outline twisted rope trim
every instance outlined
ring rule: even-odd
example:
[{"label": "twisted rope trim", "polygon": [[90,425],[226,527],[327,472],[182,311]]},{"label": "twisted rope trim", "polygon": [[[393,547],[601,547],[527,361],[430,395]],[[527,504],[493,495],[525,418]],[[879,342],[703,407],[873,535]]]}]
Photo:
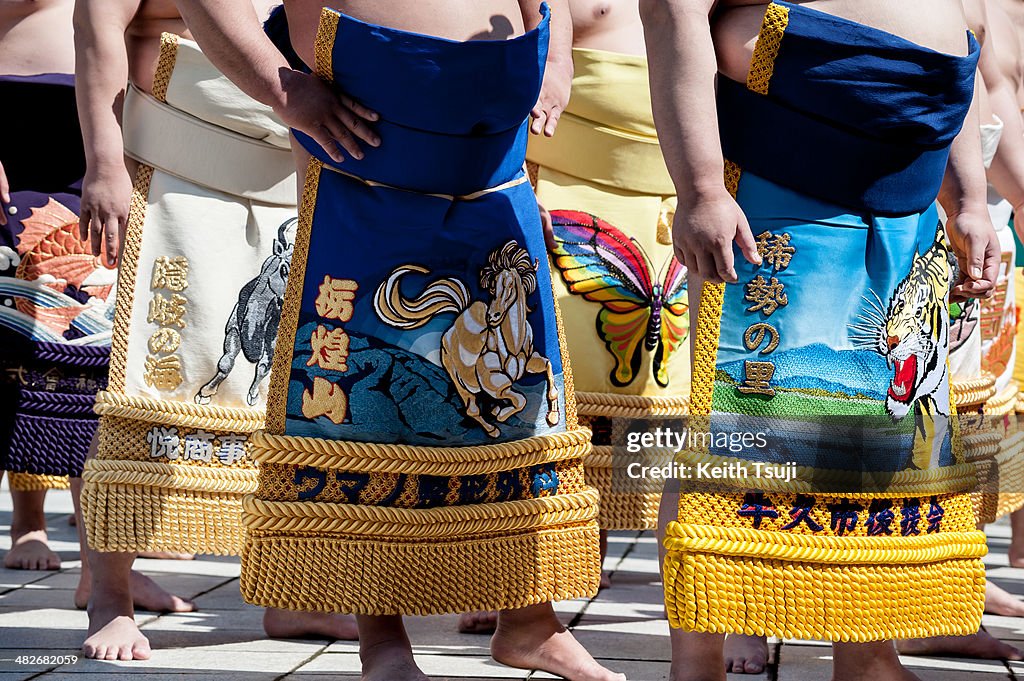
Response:
[{"label": "twisted rope trim", "polygon": [[313,502],[277,502],[265,501],[250,495],[243,498],[243,524],[251,531],[274,532],[311,532],[423,540],[463,537],[532,530],[561,525],[585,523],[597,519],[599,493],[592,487],[578,493],[506,502],[419,509],[413,509]]},{"label": "twisted rope trim", "polygon": [[577,392],[576,396],[579,415],[595,417],[599,416],[608,417],[639,418],[651,416],[672,416],[688,414],[690,403],[688,397],[682,396],[673,397],[626,395],[613,393]]},{"label": "twisted rope trim", "polygon": [[243,408],[226,408],[180,401],[162,400],[139,396],[132,396],[104,391],[97,393],[94,409],[96,414],[139,421],[193,428],[206,428],[223,432],[250,433],[264,427],[264,413],[258,410]]},{"label": "twisted rope trim", "polygon": [[27,355],[33,359],[42,362],[68,365],[78,368],[100,368],[108,365],[110,352],[110,346],[89,346],[73,345],[61,343],[40,342],[34,344]]},{"label": "twisted rope trim", "polygon": [[256,492],[258,484],[258,471],[253,468],[215,468],[201,466],[118,460],[102,460],[93,458],[86,461],[82,477],[85,485],[120,485],[134,487],[145,487],[219,494],[240,495]]},{"label": "twisted rope trim", "polygon": [[674,521],[667,526],[664,546],[669,552],[686,553],[705,553],[749,559],[767,559],[806,563],[820,563],[832,565],[848,565],[852,564],[883,565],[888,564],[917,565],[955,559],[980,558],[987,554],[987,547],[984,533],[977,531],[943,533],[910,537],[827,537],[771,532],[750,529],[684,524]]},{"label": "twisted rope trim", "polygon": [[457,447],[433,447],[371,443],[269,434],[259,430],[250,437],[251,455],[257,462],[309,466],[358,472],[399,473],[454,476],[486,474],[543,463],[582,458],[590,449],[590,430],[578,430],[489,445]]},{"label": "twisted rope trim", "polygon": [[976,378],[950,382],[950,387],[956,407],[960,409],[966,407],[980,405],[984,403],[996,394],[996,377],[989,372],[983,372],[981,376]]},{"label": "twisted rope trim", "polygon": [[9,472],[8,475],[10,490],[23,492],[36,491],[55,489],[61,490],[70,488],[69,476],[48,475],[14,472]]},{"label": "twisted rope trim", "polygon": [[1018,388],[1016,384],[1011,382],[1007,387],[987,400],[984,405],[983,411],[986,415],[997,416],[1009,414],[1015,411],[1018,394]]}]

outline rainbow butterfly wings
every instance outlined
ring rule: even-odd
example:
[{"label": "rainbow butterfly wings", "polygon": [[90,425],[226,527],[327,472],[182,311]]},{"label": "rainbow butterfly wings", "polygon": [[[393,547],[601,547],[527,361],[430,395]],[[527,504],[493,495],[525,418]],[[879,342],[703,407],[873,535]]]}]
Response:
[{"label": "rainbow butterfly wings", "polygon": [[624,387],[634,382],[641,365],[642,348],[653,353],[654,377],[659,386],[668,387],[668,363],[689,332],[686,269],[671,255],[660,273],[653,273],[650,261],[637,242],[609,223],[585,212],[560,210],[551,212],[556,247],[552,252],[554,263],[571,293],[601,305],[596,322],[597,332],[616,362],[610,378],[614,385]]}]

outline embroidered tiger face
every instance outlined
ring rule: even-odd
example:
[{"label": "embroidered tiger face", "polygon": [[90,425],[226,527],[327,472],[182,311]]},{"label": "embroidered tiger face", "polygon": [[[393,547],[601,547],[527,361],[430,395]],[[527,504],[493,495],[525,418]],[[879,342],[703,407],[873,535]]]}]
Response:
[{"label": "embroidered tiger face", "polygon": [[[906,415],[917,400],[930,396],[939,388],[946,373],[946,361],[949,338],[949,316],[946,297],[952,278],[952,255],[945,243],[944,234],[940,226],[934,245],[923,255],[915,254],[910,272],[897,286],[883,314],[880,299],[868,300],[870,308],[861,318],[870,321],[875,337],[862,344],[881,354],[894,372],[886,396],[886,408],[892,419],[900,419]],[[937,414],[948,415],[949,410],[945,400],[930,399]]]}]

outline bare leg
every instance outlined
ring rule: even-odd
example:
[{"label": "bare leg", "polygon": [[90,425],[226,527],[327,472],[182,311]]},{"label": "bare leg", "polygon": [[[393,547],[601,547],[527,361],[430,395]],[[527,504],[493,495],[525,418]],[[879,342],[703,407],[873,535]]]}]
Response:
[{"label": "bare leg", "polygon": [[608,531],[603,529],[599,531],[600,543],[600,556],[602,564],[602,569],[599,587],[599,591],[611,587],[611,580],[609,575],[603,568],[604,561],[607,555],[608,547]]},{"label": "bare leg", "polygon": [[962,657],[982,659],[1024,660],[1024,654],[1018,649],[997,639],[986,632],[981,631],[974,635],[958,637],[938,637],[897,641],[897,647],[900,654],[909,655]]},{"label": "bare leg", "polygon": [[542,670],[571,681],[625,681],[625,676],[611,672],[600,665],[594,659],[561,624],[549,602],[520,609],[499,612],[497,630],[491,642],[491,654],[496,661],[514,668]]},{"label": "bare leg", "polygon": [[265,610],[263,621],[264,630],[268,637],[282,639],[300,639],[309,638],[339,640],[358,640],[358,630],[355,617],[350,615],[293,611],[271,608]]},{"label": "bare leg", "polygon": [[1024,617],[1024,601],[1011,594],[989,581],[986,582],[985,605],[984,612],[997,615],[1013,617]]},{"label": "bare leg", "polygon": [[496,631],[498,619],[498,611],[473,611],[460,614],[458,625],[458,632],[466,634],[470,634],[491,635]]},{"label": "bare leg", "polygon": [[1010,516],[1011,530],[1011,543],[1008,551],[1009,557],[1009,562],[1011,566],[1020,568],[1024,567],[1024,507],[1014,512]]},{"label": "bare leg", "polygon": [[39,570],[56,570],[60,568],[61,562],[59,556],[48,547],[44,506],[46,490],[19,491],[12,490],[13,514],[11,529],[12,546],[4,559],[4,566],[10,569]]},{"label": "bare leg", "polygon": [[921,681],[918,677],[903,667],[898,658],[896,649],[891,641],[883,641],[863,644],[833,643],[834,659],[833,681]]},{"label": "bare leg", "polygon": [[[724,649],[725,635],[689,632],[673,628],[669,632],[672,658],[669,681],[726,681]],[[658,532],[659,562],[663,566],[665,557],[664,542],[664,532],[667,525],[678,517],[679,497],[678,485],[670,481],[664,488],[659,513]]]},{"label": "bare leg", "polygon": [[[88,606],[89,622],[87,637],[82,646],[83,653],[87,658],[114,660],[148,659],[151,654],[149,643],[135,624],[130,578],[131,567],[135,557],[131,554],[101,554],[91,551],[87,547],[85,525],[82,521],[80,499],[82,484],[81,478],[72,478],[71,484],[80,540],[82,560],[82,573],[79,586],[75,593],[76,606],[81,607],[80,600],[83,596]],[[94,452],[97,444],[95,437],[92,444]],[[89,585],[83,590],[83,584]]]},{"label": "bare leg", "polygon": [[412,653],[412,649],[401,616],[357,616],[357,621],[359,630],[360,648],[360,657],[362,665],[362,681],[430,681],[417,666]]},{"label": "bare leg", "polygon": [[725,668],[727,672],[739,674],[760,674],[766,669],[769,651],[766,638],[762,636],[753,636],[738,634],[729,634],[726,639],[724,646]]}]

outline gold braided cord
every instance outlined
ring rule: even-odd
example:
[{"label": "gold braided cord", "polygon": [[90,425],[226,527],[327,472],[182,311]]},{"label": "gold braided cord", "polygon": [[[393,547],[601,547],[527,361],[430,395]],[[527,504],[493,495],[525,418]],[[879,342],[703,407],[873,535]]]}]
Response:
[{"label": "gold braided cord", "polygon": [[190,490],[115,484],[98,484],[86,482],[82,494],[83,518],[90,548],[104,552],[160,551],[225,555],[238,555],[244,545],[245,533],[241,521],[241,494],[204,492]]},{"label": "gold braided cord", "polygon": [[153,81],[152,94],[158,101],[166,103],[166,97],[171,77],[175,66],[179,39],[177,35],[165,32],[160,37],[160,51]]},{"label": "gold braided cord", "polygon": [[326,81],[333,82],[334,78],[333,69],[333,50],[340,16],[337,11],[324,7],[322,10],[315,40],[314,51],[315,62],[314,66],[316,74]]},{"label": "gold braided cord", "polygon": [[722,309],[724,300],[724,285],[705,282],[702,289],[698,313],[696,340],[694,355],[690,405],[690,412],[697,416],[711,416],[712,402]]},{"label": "gold braided cord", "polygon": [[774,73],[775,61],[778,55],[782,39],[788,25],[789,17],[789,9],[771,2],[767,7],[763,21],[755,46],[747,79],[747,85],[748,89],[763,95],[767,95],[771,79]]},{"label": "gold braided cord", "polygon": [[671,550],[666,557],[664,571],[667,614],[672,627],[693,631],[852,642],[967,635],[978,632],[983,608],[985,581],[984,566],[977,558],[955,559],[909,568],[903,564],[861,565],[823,565],[707,554],[680,554]]},{"label": "gold braided cord", "polygon": [[754,559],[759,558],[806,563],[820,563],[832,565],[860,564],[871,565],[895,564],[908,565],[924,564],[957,558],[980,558],[988,552],[984,533],[975,531],[935,533],[908,537],[836,536],[822,536],[777,532],[766,532],[751,528],[682,524],[674,521],[667,527],[664,545],[669,551],[726,555]]},{"label": "gold braided cord", "polygon": [[[324,164],[312,156],[307,166],[304,188],[299,209],[299,221],[285,294],[272,366],[270,384],[267,401],[266,428],[269,433],[284,434],[287,415],[288,388],[290,383],[291,366],[294,354],[294,346],[301,306],[305,276],[318,192],[319,178]],[[330,13],[325,7],[324,14]]]},{"label": "gold braided cord", "polygon": [[256,492],[258,480],[257,470],[252,468],[209,467],[153,462],[90,459],[86,463],[82,477],[84,482],[99,485],[124,485],[138,487],[148,487],[239,495]]},{"label": "gold braided cord", "polygon": [[98,415],[156,423],[163,425],[196,428],[206,428],[219,431],[239,433],[248,433],[263,427],[264,423],[264,413],[259,410],[244,408],[229,408],[206,405],[200,405],[190,402],[163,400],[139,396],[131,396],[103,391],[98,393],[94,410]]},{"label": "gold braided cord", "polygon": [[607,417],[640,418],[651,416],[675,416],[688,414],[689,409],[689,399],[684,396],[663,397],[659,396],[624,395],[624,394],[596,392],[577,392],[576,396],[579,415],[592,417],[601,416]]},{"label": "gold braided cord", "polygon": [[579,429],[578,406],[569,352],[565,332],[563,319],[553,281],[551,287],[557,334],[559,342],[560,357],[562,362],[563,388],[565,408],[565,426],[567,430],[572,431]]},{"label": "gold braided cord", "polygon": [[591,487],[582,492],[506,502],[415,509],[316,502],[277,502],[265,501],[251,495],[243,499],[243,523],[251,530],[291,533],[325,533],[405,539],[439,539],[525,531],[558,525],[593,521],[597,515],[598,492]]},{"label": "gold braided cord", "polygon": [[27,473],[12,472],[8,473],[9,487],[12,492],[27,492],[49,490],[54,489],[59,490],[68,489],[70,486],[70,481],[68,476],[49,475],[40,475]]},{"label": "gold braided cord", "polygon": [[259,431],[250,439],[252,457],[258,462],[307,466],[356,472],[399,473],[447,476],[487,474],[549,462],[579,459],[590,450],[590,430],[577,430],[488,445],[456,447],[433,447],[372,443],[277,435]]},{"label": "gold braided cord", "polygon": [[955,381],[951,381],[950,386],[956,407],[961,410],[967,407],[983,404],[996,394],[996,377],[987,371],[977,378]]},{"label": "gold braided cord", "polygon": [[140,164],[137,173],[130,205],[128,221],[118,269],[117,292],[111,344],[108,385],[109,390],[116,392],[125,391],[129,331],[133,308],[140,252],[150,187],[154,171],[153,167]]},{"label": "gold braided cord", "polygon": [[482,610],[516,609],[547,602],[593,596],[598,590],[601,571],[596,521],[491,537],[455,536],[443,541],[396,541],[357,539],[340,536],[282,536],[255,530],[248,532],[242,563],[241,590],[246,601],[265,607],[372,615],[426,615]]}]

